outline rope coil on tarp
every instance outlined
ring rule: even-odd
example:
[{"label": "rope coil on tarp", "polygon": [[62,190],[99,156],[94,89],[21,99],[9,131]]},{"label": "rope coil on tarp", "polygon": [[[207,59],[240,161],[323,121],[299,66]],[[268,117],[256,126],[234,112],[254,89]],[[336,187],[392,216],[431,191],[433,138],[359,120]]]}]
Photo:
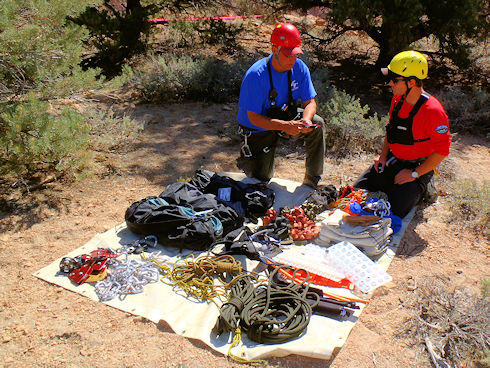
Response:
[{"label": "rope coil on tarp", "polygon": [[315,303],[310,304],[307,300],[308,284],[304,283],[288,283],[284,288],[272,282],[280,268],[273,270],[268,280],[255,286],[253,284],[254,279],[245,277],[234,284],[230,291],[230,300],[220,308],[220,315],[216,323],[214,330],[218,335],[232,331],[237,334],[243,330],[251,340],[259,343],[274,344],[286,342],[296,338],[303,334],[310,320]]},{"label": "rope coil on tarp", "polygon": [[273,279],[280,268],[273,270],[267,283],[262,283],[256,288],[255,295],[245,307],[241,314],[241,325],[248,338],[258,343],[275,344],[286,342],[297,338],[304,333],[310,320],[312,313],[312,307],[307,301],[306,296],[308,292],[308,285],[305,283],[300,284],[290,283],[285,287],[281,287],[272,284],[271,280]]},{"label": "rope coil on tarp", "polygon": [[[171,286],[178,287],[185,291],[188,295],[200,300],[211,300],[216,304],[214,300],[217,297],[226,300],[228,299],[228,295],[224,290],[228,289],[244,275],[241,263],[229,255],[215,256],[204,256],[196,258],[192,253],[184,259],[180,259],[175,262],[172,268],[163,265],[156,260],[152,260],[162,269],[164,275],[161,279],[161,281]],[[215,285],[215,277],[218,279],[219,283]]]}]

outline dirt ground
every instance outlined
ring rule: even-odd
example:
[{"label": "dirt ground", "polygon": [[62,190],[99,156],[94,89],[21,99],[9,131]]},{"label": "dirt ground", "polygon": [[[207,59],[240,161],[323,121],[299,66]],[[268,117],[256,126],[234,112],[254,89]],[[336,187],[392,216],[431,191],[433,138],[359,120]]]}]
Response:
[{"label": "dirt ground", "polygon": [[[11,367],[242,367],[201,343],[174,334],[165,323],[158,324],[109,307],[35,278],[32,274],[53,261],[85,243],[97,233],[103,232],[123,222],[125,209],[133,202],[147,196],[159,194],[167,184],[188,176],[201,167],[215,171],[237,171],[235,163],[239,148],[229,138],[220,138],[220,132],[233,125],[237,106],[192,103],[165,107],[125,105],[125,109],[134,118],[145,123],[145,130],[134,144],[119,152],[97,154],[94,175],[84,181],[67,184],[55,182],[27,195],[18,188],[2,194],[0,225],[0,269],[3,276],[0,286],[0,366]],[[348,340],[331,362],[298,356],[268,359],[268,367],[324,367],[339,368],[362,367],[431,367],[430,360],[421,343],[414,344],[401,333],[403,322],[409,315],[403,303],[413,291],[414,282],[428,276],[442,277],[449,287],[466,286],[477,292],[481,278],[488,273],[488,244],[471,233],[451,224],[448,209],[449,193],[432,206],[419,209],[406,232],[400,246],[401,252],[393,261],[388,271],[393,278],[393,282],[377,289],[349,336]],[[439,190],[448,191],[446,178],[473,177],[480,180],[489,179],[489,146],[473,137],[455,136],[452,153],[442,167],[439,182]],[[350,183],[372,162],[373,156],[361,156],[340,161],[327,157],[323,183],[339,187]],[[278,153],[275,177],[301,181],[304,171],[304,155],[285,147]]]}]

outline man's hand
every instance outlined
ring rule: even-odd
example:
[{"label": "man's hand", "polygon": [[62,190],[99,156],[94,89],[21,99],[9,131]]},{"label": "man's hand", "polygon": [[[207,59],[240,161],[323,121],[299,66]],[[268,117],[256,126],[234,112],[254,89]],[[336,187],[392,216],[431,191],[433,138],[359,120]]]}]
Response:
[{"label": "man's hand", "polygon": [[394,183],[399,185],[414,181],[415,179],[412,175],[412,170],[406,169],[404,169],[399,172],[398,173],[395,177]]},{"label": "man's hand", "polygon": [[288,134],[293,136],[297,135],[301,133],[308,133],[313,130],[315,126],[302,119],[302,120],[295,121],[297,120],[286,121],[285,120],[283,125],[282,123],[281,130],[284,132]]},{"label": "man's hand", "polygon": [[376,172],[380,173],[384,170],[386,163],[386,157],[380,155],[379,158],[374,161],[374,167],[376,171]]}]

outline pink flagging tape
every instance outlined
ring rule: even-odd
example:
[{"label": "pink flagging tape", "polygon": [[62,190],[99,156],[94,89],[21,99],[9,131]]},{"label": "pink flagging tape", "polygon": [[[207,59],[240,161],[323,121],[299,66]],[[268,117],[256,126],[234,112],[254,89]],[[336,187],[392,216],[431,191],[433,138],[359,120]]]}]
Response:
[{"label": "pink flagging tape", "polygon": [[225,20],[238,19],[251,18],[255,18],[264,17],[264,15],[252,15],[250,16],[221,16],[213,17],[191,18],[179,18],[175,19],[165,18],[161,18],[149,19],[150,22],[159,23],[161,23],[173,21],[189,21],[210,20]]}]

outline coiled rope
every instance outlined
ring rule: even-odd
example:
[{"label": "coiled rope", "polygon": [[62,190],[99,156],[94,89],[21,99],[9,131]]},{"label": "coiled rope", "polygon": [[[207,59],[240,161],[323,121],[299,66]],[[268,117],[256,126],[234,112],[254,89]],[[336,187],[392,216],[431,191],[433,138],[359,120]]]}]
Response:
[{"label": "coiled rope", "polygon": [[290,283],[283,287],[276,285],[272,285],[271,281],[281,268],[278,268],[273,270],[267,283],[260,283],[256,289],[255,295],[245,306],[241,314],[241,326],[248,338],[258,343],[275,344],[286,342],[294,339],[300,336],[306,329],[312,314],[312,306],[307,302],[306,295],[308,292],[308,285],[304,283],[298,284],[294,283]]},{"label": "coiled rope", "polygon": [[[172,268],[160,264],[152,259],[162,270],[164,275],[160,280],[169,285],[181,288],[189,295],[194,297],[199,300],[211,300],[216,304],[214,300],[217,297],[223,300],[228,300],[227,294],[224,290],[230,288],[236,280],[235,277],[242,277],[243,271],[241,263],[229,255],[215,256],[204,256],[196,258],[191,254],[184,259],[177,260]],[[219,280],[219,284],[215,284],[215,276]]]}]

